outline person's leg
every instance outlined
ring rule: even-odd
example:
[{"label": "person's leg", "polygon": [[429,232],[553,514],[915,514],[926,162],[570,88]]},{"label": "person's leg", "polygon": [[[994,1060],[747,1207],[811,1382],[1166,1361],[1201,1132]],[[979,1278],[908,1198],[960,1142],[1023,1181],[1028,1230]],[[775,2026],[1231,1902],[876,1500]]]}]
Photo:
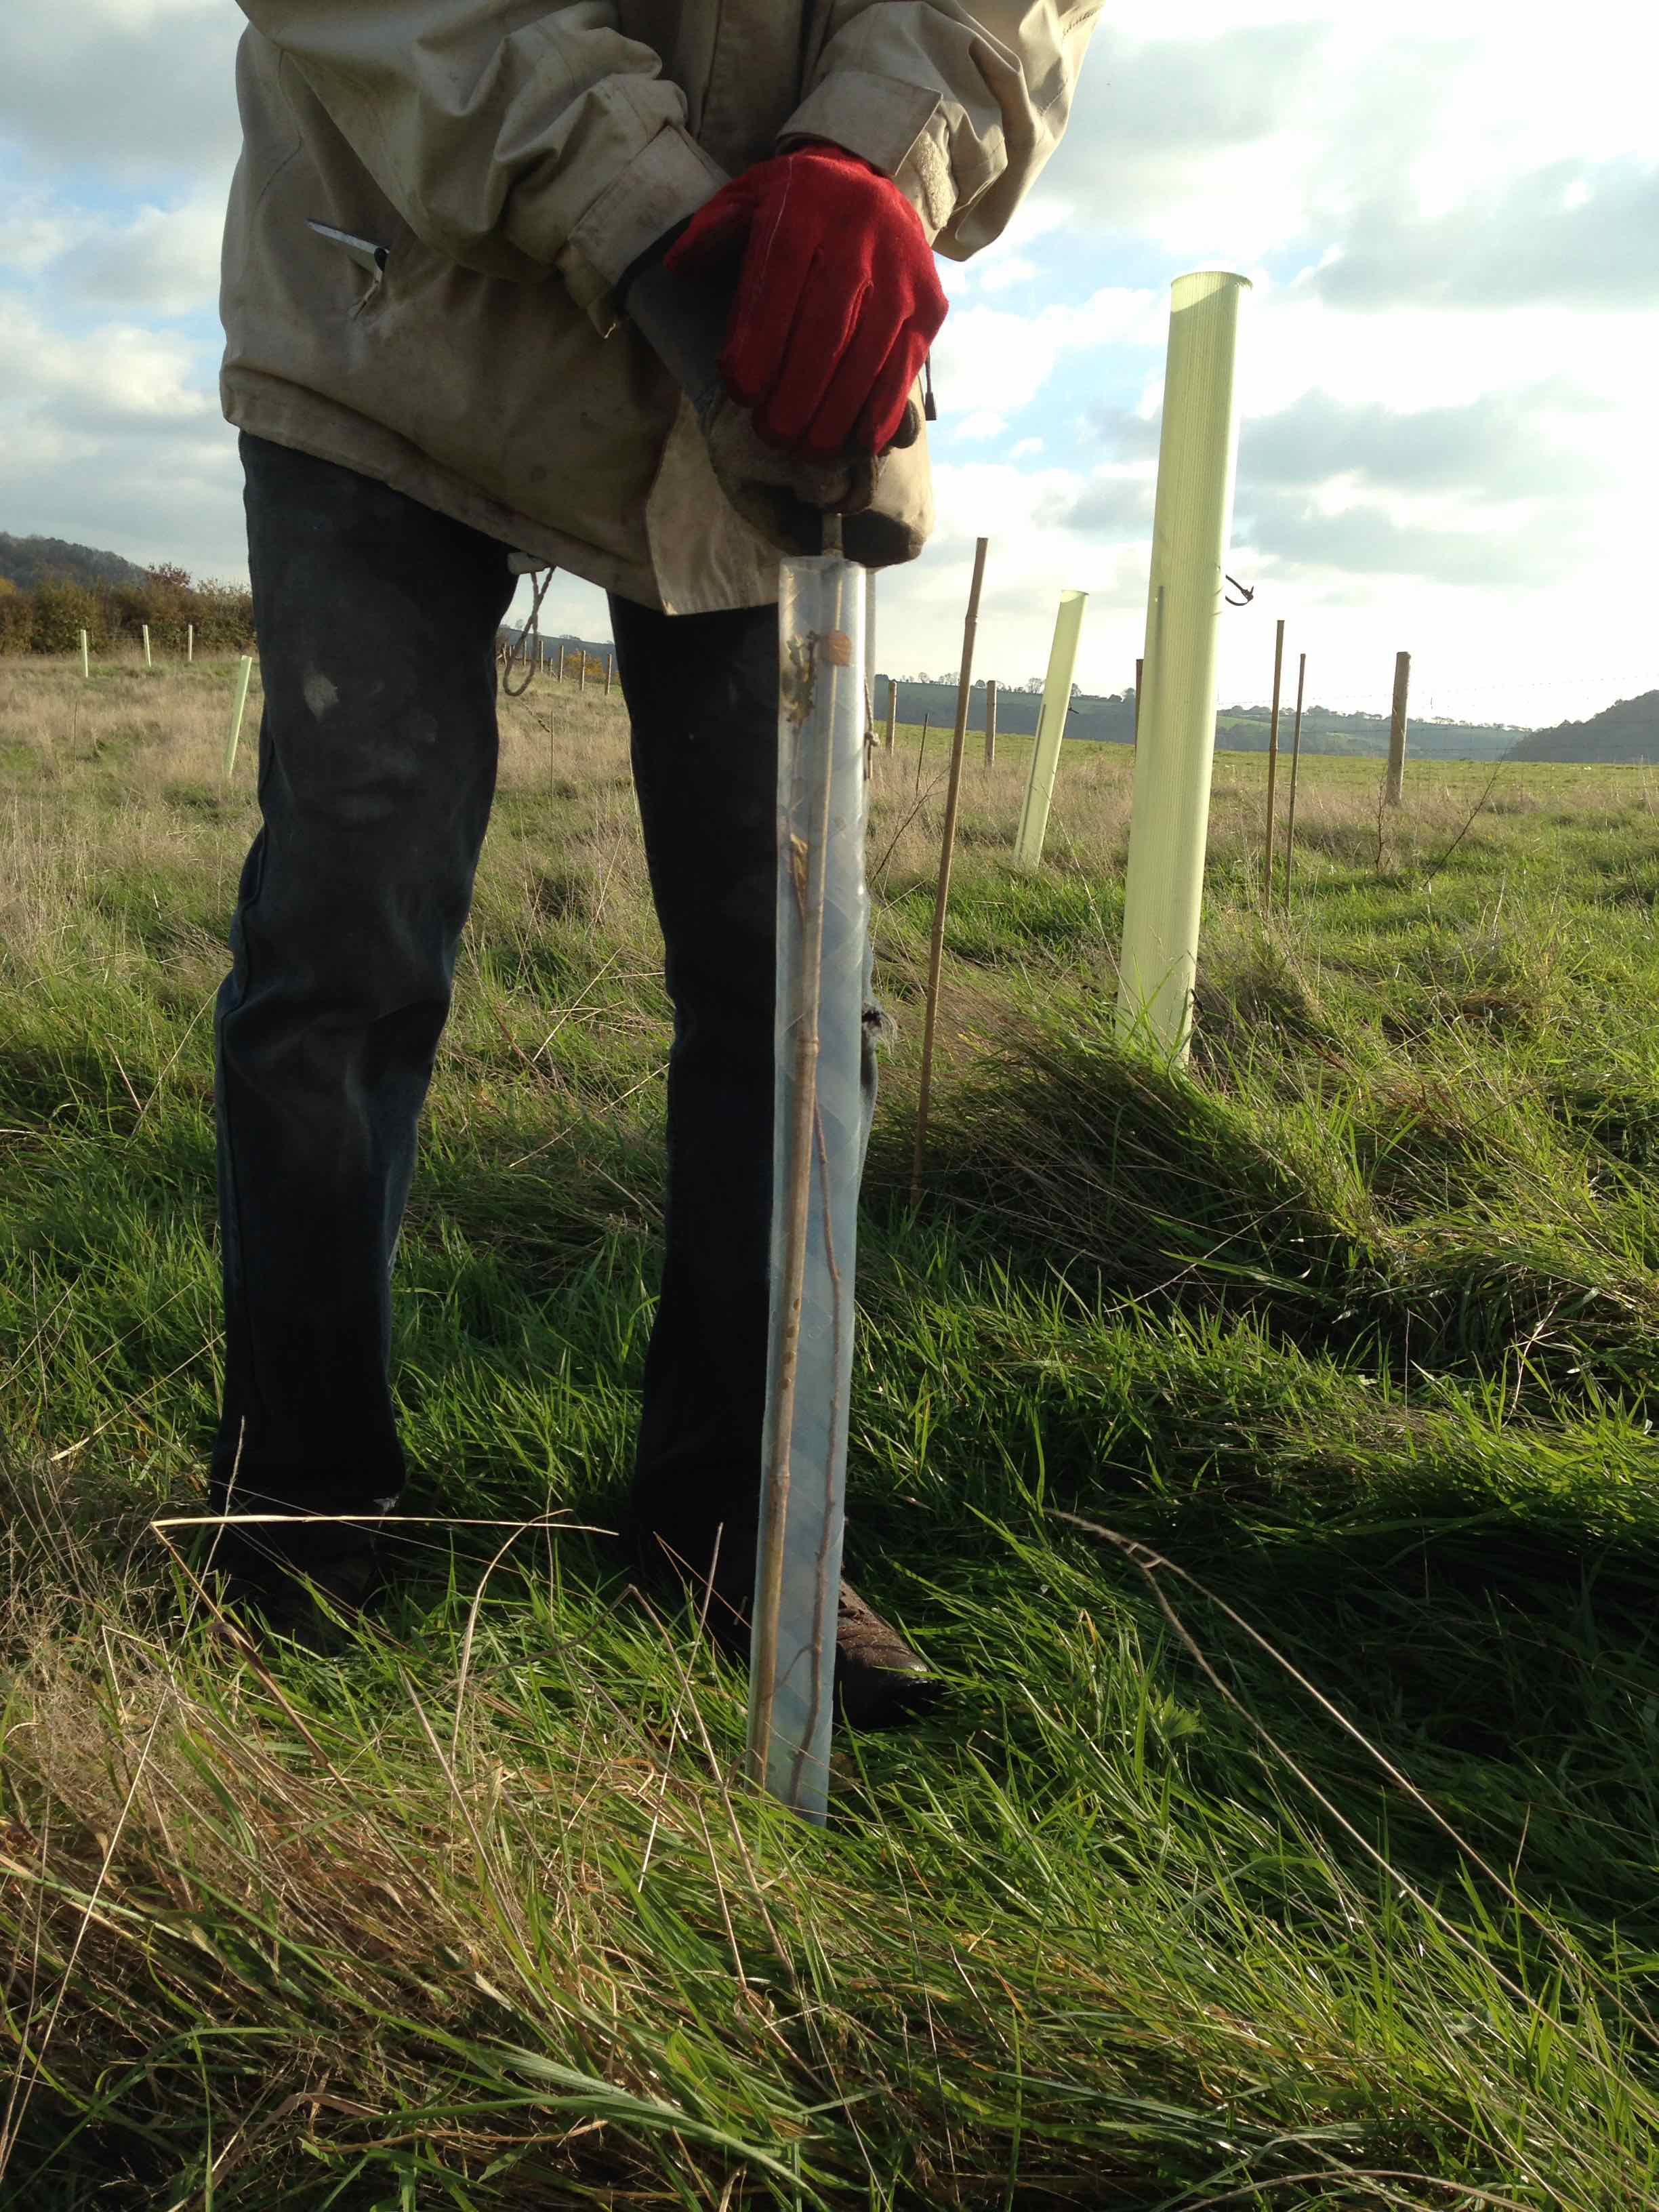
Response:
[{"label": "person's leg", "polygon": [[764,1413],[772,1179],[778,667],[775,608],[671,618],[613,598],[611,613],[618,672],[630,715],[635,783],[676,1027],[669,1067],[666,1245],[659,1307],[648,1351],[629,1529],[642,1561],[659,1538],[695,1571],[706,1566],[715,1529],[724,1524],[720,1557],[739,1583],[751,1576]]},{"label": "person's leg", "polygon": [[[415,1158],[416,1124],[450,1000],[454,964],[493,795],[496,759],[495,641],[514,587],[507,549],[354,472],[245,435],[250,564],[265,702],[259,738],[260,829],[244,869],[216,1019],[216,1098],[226,1314],[226,1391],[210,1477],[215,1510],[368,1512],[398,1493],[404,1473],[389,1387],[390,1271]],[[217,1562],[248,1571],[274,1555],[307,1566],[331,1555],[327,1543],[253,1528],[221,1540]]]}]

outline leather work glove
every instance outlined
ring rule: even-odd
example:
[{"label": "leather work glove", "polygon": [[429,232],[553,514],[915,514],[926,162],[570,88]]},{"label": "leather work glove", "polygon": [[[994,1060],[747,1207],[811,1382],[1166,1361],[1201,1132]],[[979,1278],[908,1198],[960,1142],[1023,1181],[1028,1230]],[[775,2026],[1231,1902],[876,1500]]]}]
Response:
[{"label": "leather work glove", "polygon": [[[616,289],[623,309],[685,392],[692,404],[716,477],[734,509],[772,544],[785,553],[813,554],[823,548],[823,515],[836,512],[845,518],[843,541],[847,556],[871,568],[913,560],[922,548],[927,526],[879,509],[876,497],[881,460],[872,451],[820,460],[763,441],[748,410],[730,396],[720,363],[731,325],[732,283],[701,280],[672,268],[672,233],[639,258]],[[923,414],[913,399],[902,396],[900,417],[889,449],[912,447],[921,435]]]},{"label": "leather work glove", "polygon": [[921,217],[891,180],[850,153],[827,143],[813,142],[752,167],[726,185],[697,212],[665,257],[668,272],[724,289],[736,273],[737,291],[718,365],[727,392],[749,410],[762,441],[817,464],[878,454],[893,447],[905,422],[907,401],[948,308]]},{"label": "leather work glove", "polygon": [[[848,557],[873,568],[915,558],[921,548],[893,518],[873,510],[878,461],[873,454],[823,463],[781,450],[760,439],[751,416],[722,392],[702,422],[704,441],[717,478],[736,511],[781,551],[807,555],[823,550],[823,515],[834,512],[843,518],[843,545]],[[921,410],[908,400],[894,447],[908,449],[921,434]]]}]

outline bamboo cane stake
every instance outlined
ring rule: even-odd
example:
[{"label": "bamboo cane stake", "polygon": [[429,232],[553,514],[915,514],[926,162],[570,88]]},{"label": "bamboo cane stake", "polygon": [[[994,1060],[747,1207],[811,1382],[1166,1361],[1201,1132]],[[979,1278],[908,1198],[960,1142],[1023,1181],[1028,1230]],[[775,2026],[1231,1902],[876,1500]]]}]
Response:
[{"label": "bamboo cane stake", "polygon": [[1268,759],[1263,902],[1264,915],[1271,913],[1273,901],[1278,755],[1285,622],[1282,617],[1277,623]]},{"label": "bamboo cane stake", "polygon": [[1304,652],[1300,657],[1293,738],[1286,836],[1284,907],[1287,917],[1291,910],[1297,803],[1307,659]]},{"label": "bamboo cane stake", "polygon": [[963,759],[970,703],[972,663],[988,538],[978,538],[964,629],[962,657],[929,964],[927,1002],[911,1183],[911,1204],[920,1201],[927,1125],[944,937],[948,904]]}]

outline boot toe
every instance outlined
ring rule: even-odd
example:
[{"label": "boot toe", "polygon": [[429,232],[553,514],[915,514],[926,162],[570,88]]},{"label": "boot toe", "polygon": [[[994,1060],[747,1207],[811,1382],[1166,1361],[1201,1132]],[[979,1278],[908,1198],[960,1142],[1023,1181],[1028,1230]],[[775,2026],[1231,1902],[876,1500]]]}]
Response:
[{"label": "boot toe", "polygon": [[935,1708],[944,1695],[944,1685],[902,1634],[843,1583],[838,1613],[836,1678],[837,1700],[843,1720],[849,1728],[873,1730],[905,1725]]}]

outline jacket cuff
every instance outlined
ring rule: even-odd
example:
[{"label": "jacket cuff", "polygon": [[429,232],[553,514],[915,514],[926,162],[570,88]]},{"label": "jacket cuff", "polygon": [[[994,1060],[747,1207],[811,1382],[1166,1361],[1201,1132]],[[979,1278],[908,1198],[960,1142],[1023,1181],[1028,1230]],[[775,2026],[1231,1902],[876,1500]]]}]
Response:
[{"label": "jacket cuff", "polygon": [[814,137],[836,143],[889,176],[915,207],[931,241],[943,229],[955,210],[959,193],[951,170],[945,104],[936,91],[896,78],[851,69],[833,70],[803,101],[778,135],[781,147],[799,137]]},{"label": "jacket cuff", "polygon": [[569,240],[586,264],[611,287],[665,233],[691,216],[728,181],[726,173],[679,125],[663,128],[574,226]]}]

